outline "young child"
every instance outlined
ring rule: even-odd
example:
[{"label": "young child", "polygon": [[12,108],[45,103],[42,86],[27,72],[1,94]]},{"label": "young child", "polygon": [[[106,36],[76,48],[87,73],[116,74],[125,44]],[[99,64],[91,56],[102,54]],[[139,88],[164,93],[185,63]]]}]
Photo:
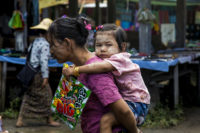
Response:
[{"label": "young child", "polygon": [[[97,30],[95,39],[95,54],[104,60],[101,62],[91,64],[82,66],[72,66],[67,69],[63,67],[63,74],[68,77],[70,75],[79,76],[80,73],[99,73],[112,71],[116,81],[116,83],[122,96],[134,114],[138,126],[143,124],[148,111],[148,107],[150,103],[150,95],[142,77],[139,66],[131,61],[130,54],[126,52],[126,33],[122,28],[117,26],[113,24],[104,24],[103,27]],[[115,118],[112,112],[111,112],[104,115],[101,120],[100,133],[112,133],[112,127],[121,123]]]},{"label": "young child", "polygon": [[0,116],[0,133],[9,133],[6,129],[4,132],[2,125],[3,125],[2,120],[2,116]]}]

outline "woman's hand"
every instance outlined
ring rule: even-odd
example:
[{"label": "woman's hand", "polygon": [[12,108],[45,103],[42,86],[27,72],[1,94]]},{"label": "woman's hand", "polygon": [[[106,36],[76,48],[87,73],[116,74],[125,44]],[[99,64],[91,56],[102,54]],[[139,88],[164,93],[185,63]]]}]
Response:
[{"label": "woman's hand", "polygon": [[48,78],[43,78],[42,88],[44,88],[48,83]]},{"label": "woman's hand", "polygon": [[62,72],[62,74],[67,78],[65,79],[69,79],[69,75],[70,76],[74,74],[74,70],[75,66],[73,65],[74,66],[70,66],[67,68],[63,67]]}]

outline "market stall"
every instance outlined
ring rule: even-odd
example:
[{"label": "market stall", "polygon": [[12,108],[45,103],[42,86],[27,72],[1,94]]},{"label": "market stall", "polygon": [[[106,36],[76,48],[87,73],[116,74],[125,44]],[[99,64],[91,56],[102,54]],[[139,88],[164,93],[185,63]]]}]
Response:
[{"label": "market stall", "polygon": [[[131,57],[133,62],[139,65],[141,69],[144,69],[154,71],[154,73],[151,80],[158,81],[162,80],[163,79],[158,76],[163,74],[164,73],[167,74],[167,78],[166,76],[165,79],[169,79],[172,76],[174,81],[173,89],[174,91],[174,103],[176,106],[179,102],[179,71],[178,66],[185,63],[190,63],[196,59],[200,56],[200,52],[195,52],[197,53],[176,57],[177,58],[167,57],[156,57],[156,58],[145,56],[133,56]],[[1,81],[1,97],[1,107],[0,109],[3,110],[5,105],[5,95],[6,85],[7,67],[7,63],[10,63],[20,65],[24,65],[26,61],[26,59],[24,58],[16,57],[12,57],[0,55],[1,73],[2,73],[0,77]],[[63,65],[58,63],[55,59],[50,59],[49,62],[49,67],[62,67]],[[170,75],[168,73],[171,68],[173,72],[173,75]],[[66,62],[70,65],[73,64],[70,62]],[[162,55],[162,54],[163,53],[159,54]]]}]

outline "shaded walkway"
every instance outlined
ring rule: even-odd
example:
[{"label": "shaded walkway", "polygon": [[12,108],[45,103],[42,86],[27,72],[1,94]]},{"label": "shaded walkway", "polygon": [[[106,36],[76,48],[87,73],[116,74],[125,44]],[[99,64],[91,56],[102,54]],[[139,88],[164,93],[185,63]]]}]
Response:
[{"label": "shaded walkway", "polygon": [[[76,126],[78,127],[74,130],[75,131],[70,130],[67,126],[63,124],[59,127],[50,127],[45,124],[45,121],[41,120],[26,120],[26,121],[28,125],[27,127],[20,128],[16,128],[15,126],[16,120],[10,119],[5,119],[3,120],[4,128],[8,130],[9,130],[10,133],[81,133],[80,124]],[[142,131],[145,133],[199,133],[200,131],[200,107],[196,107],[192,108],[189,108],[185,109],[185,115],[186,113],[185,120],[180,123],[177,127],[173,127],[168,129],[152,129],[142,128]]]}]

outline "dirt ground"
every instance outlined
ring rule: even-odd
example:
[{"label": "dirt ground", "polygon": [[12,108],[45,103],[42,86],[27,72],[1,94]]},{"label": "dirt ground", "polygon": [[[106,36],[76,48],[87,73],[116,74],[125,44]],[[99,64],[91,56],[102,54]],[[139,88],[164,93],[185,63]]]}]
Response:
[{"label": "dirt ground", "polygon": [[[15,127],[16,120],[12,119],[3,119],[4,128],[8,130],[9,132],[10,133],[81,133],[80,124],[78,124],[76,129],[73,131],[69,129],[66,125],[62,124],[61,125],[60,127],[50,127],[45,124],[45,121],[37,120],[26,120],[27,125],[26,127],[18,128]],[[200,107],[194,107],[192,108],[188,108],[184,109],[185,115],[185,120],[181,122],[178,126],[166,129],[158,129],[142,128],[143,133],[200,133]]]}]

